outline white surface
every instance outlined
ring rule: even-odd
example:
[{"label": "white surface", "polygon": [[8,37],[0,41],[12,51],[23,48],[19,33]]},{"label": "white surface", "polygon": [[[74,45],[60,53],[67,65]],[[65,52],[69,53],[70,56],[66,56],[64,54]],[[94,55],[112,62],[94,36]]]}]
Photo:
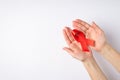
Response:
[{"label": "white surface", "polygon": [[[62,30],[64,26],[68,26],[72,27],[71,21],[75,19],[79,18],[84,20],[90,23],[92,21],[96,21],[96,22],[106,33],[108,39],[111,44],[119,51],[120,51],[120,45],[119,47],[120,41],[120,36],[119,38],[120,30],[120,0],[61,0],[57,1],[53,0],[49,1],[41,0],[0,0],[0,80],[90,80],[89,76],[81,62],[78,61],[74,59],[64,51],[63,52],[62,47],[66,45],[66,44],[63,38],[62,31]],[[108,78],[108,80],[120,80],[120,74],[116,72],[116,70],[105,60],[98,54],[95,54],[96,59]]]}]

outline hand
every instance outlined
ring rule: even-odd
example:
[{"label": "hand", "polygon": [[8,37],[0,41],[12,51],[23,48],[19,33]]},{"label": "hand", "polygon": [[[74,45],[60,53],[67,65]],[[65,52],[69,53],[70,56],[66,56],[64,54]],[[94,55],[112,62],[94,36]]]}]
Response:
[{"label": "hand", "polygon": [[103,47],[107,44],[106,40],[105,35],[102,29],[99,28],[98,25],[97,26],[95,22],[92,22],[92,25],[89,24],[79,19],[75,19],[77,20],[73,21],[73,24],[74,28],[79,30],[85,33],[86,37],[95,41],[95,46],[93,47],[92,48],[97,51],[101,51]]},{"label": "hand", "polygon": [[72,30],[70,28],[66,27],[63,29],[63,33],[65,40],[67,43],[69,47],[64,47],[63,49],[68,52],[71,56],[79,60],[84,61],[87,59],[90,59],[88,58],[93,56],[92,55],[91,51],[89,52],[84,52],[82,51],[80,43],[76,41],[75,40],[72,35],[71,32]]}]

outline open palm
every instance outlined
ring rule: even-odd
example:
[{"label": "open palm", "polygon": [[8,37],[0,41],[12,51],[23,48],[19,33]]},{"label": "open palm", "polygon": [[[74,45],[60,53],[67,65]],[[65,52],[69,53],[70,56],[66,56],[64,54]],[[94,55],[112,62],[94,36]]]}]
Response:
[{"label": "open palm", "polygon": [[103,30],[100,29],[95,23],[94,21],[91,26],[90,24],[89,24],[84,21],[83,21],[79,19],[75,19],[77,20],[73,21],[73,24],[74,28],[79,30],[85,33],[86,37],[95,41],[95,46],[93,47],[92,48],[97,51],[99,51],[103,48],[101,47],[105,47],[103,46],[107,43],[106,40],[105,35],[103,31]]},{"label": "open palm", "polygon": [[71,56],[79,60],[83,61],[87,59],[87,58],[92,56],[91,52],[84,52],[82,51],[80,43],[76,41],[73,37],[71,33],[72,30],[70,28],[66,27],[63,29],[63,33],[66,43],[67,41],[68,47],[64,47],[63,49],[68,52]]}]

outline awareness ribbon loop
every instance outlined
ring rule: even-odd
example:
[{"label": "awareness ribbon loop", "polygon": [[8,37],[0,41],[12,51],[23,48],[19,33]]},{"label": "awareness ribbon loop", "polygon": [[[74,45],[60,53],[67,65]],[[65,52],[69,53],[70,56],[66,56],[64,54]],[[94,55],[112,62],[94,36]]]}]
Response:
[{"label": "awareness ribbon loop", "polygon": [[84,33],[78,30],[74,29],[72,31],[73,38],[74,37],[77,42],[80,42],[82,48],[82,52],[83,51],[89,52],[90,51],[88,47],[91,46],[95,47],[93,46],[95,46],[95,41],[90,39],[87,39]]}]

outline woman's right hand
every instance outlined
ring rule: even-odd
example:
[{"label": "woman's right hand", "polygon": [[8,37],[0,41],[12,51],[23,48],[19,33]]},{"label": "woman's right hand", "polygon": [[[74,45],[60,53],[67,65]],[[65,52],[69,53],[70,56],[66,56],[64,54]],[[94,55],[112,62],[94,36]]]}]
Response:
[{"label": "woman's right hand", "polygon": [[106,38],[103,30],[99,28],[98,24],[97,26],[95,22],[92,22],[92,25],[89,24],[84,21],[80,20],[81,19],[77,19],[73,21],[73,25],[75,29],[79,30],[85,33],[86,37],[95,41],[95,46],[94,47],[90,47],[93,49],[97,51],[101,51],[103,47],[107,44]]}]

